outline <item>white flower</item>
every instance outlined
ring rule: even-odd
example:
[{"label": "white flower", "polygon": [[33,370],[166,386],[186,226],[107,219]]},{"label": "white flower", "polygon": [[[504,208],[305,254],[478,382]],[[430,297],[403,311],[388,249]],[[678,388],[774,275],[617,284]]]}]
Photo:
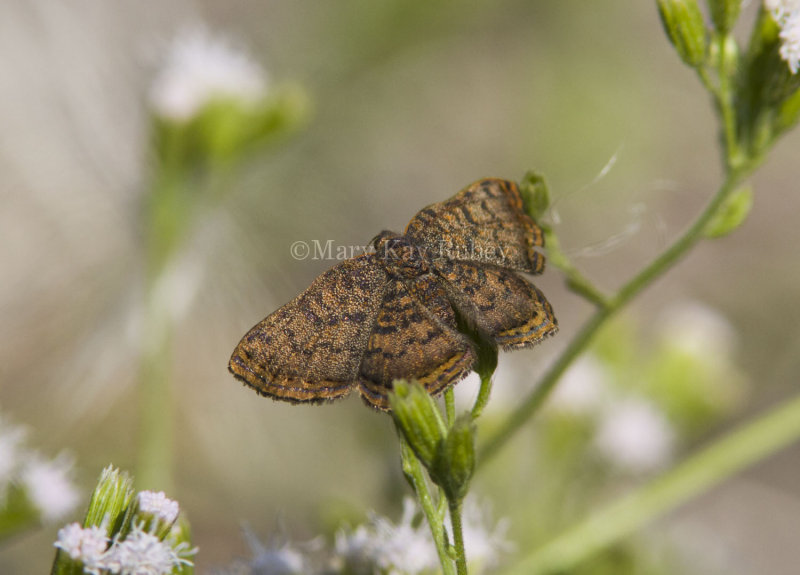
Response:
[{"label": "white flower", "polygon": [[149,98],[155,113],[165,118],[177,121],[186,121],[197,115],[204,106],[214,99],[229,98],[248,103],[262,98],[266,90],[267,78],[263,70],[244,52],[236,48],[227,39],[211,36],[206,29],[201,27],[183,31],[174,40],[164,66],[152,85]]},{"label": "white flower", "polygon": [[185,556],[191,553],[184,550],[183,544],[174,548],[166,541],[162,541],[154,535],[143,531],[140,527],[135,526],[124,540],[115,542],[99,563],[103,568],[115,574],[124,575],[167,575],[172,573],[173,569],[192,564]]},{"label": "white flower", "polygon": [[335,551],[351,570],[357,569],[357,573],[373,573],[376,569],[391,575],[413,575],[436,572],[439,568],[438,555],[427,524],[423,522],[415,527],[413,521],[417,511],[415,502],[410,498],[405,498],[403,502],[403,512],[400,522],[396,525],[386,518],[375,516],[371,517],[370,525],[358,527],[353,533],[337,532],[335,540]]},{"label": "white flower", "polygon": [[462,527],[466,554],[471,573],[478,574],[494,568],[498,565],[502,554],[507,553],[513,550],[513,545],[507,540],[506,536],[509,526],[508,519],[500,519],[491,531],[488,526],[492,523],[490,510],[487,505],[481,506],[475,497],[469,496],[464,501],[462,513]]},{"label": "white flower", "polygon": [[80,497],[78,491],[70,479],[73,463],[72,458],[63,453],[51,461],[46,461],[35,455],[31,456],[25,464],[21,474],[21,481],[25,488],[27,494],[33,504],[39,511],[44,521],[49,522],[62,517],[72,511],[78,504]]},{"label": "white flower", "polygon": [[25,437],[26,432],[24,428],[20,426],[12,425],[0,421],[0,502],[4,499],[8,485],[13,480],[21,459],[21,445]]},{"label": "white flower", "polygon": [[780,54],[782,59],[787,62],[792,74],[796,74],[800,66],[800,0],[764,0],[765,6],[779,26],[781,43]]},{"label": "white flower", "polygon": [[64,551],[74,560],[82,562],[87,573],[97,573],[102,567],[102,559],[108,545],[108,541],[105,528],[95,526],[83,528],[77,523],[72,523],[59,530],[54,546]]},{"label": "white flower", "polygon": [[736,345],[736,333],[729,321],[715,310],[703,304],[689,301],[670,306],[663,314],[659,322],[661,336],[672,345],[686,353],[693,356],[707,358],[713,361],[726,360],[732,355]]},{"label": "white flower", "polygon": [[579,414],[589,414],[598,410],[601,406],[608,393],[609,383],[609,376],[606,369],[598,359],[591,355],[585,355],[575,362],[558,383],[549,402],[550,408],[560,412],[565,412]]},{"label": "white flower", "polygon": [[663,414],[654,404],[642,399],[625,399],[614,404],[604,413],[595,437],[595,447],[602,455],[621,468],[633,472],[645,472],[655,470],[667,462],[672,453],[675,439],[674,430]]},{"label": "white flower", "polygon": [[253,555],[253,559],[249,564],[249,571],[251,575],[300,575],[307,572],[305,562],[302,554],[287,543],[279,546],[266,547],[247,526],[243,529],[245,537]]},{"label": "white flower", "polygon": [[179,505],[177,501],[167,498],[164,492],[142,491],[137,496],[138,500],[139,510],[142,513],[148,513],[168,524],[174,523],[179,513]]}]

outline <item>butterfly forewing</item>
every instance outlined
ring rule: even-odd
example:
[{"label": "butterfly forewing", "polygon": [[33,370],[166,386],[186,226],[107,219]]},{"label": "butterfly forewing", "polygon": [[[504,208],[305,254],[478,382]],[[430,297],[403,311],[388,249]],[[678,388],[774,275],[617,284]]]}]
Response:
[{"label": "butterfly forewing", "polygon": [[475,182],[447,201],[431,205],[419,212],[408,225],[405,233],[410,240],[424,249],[431,259],[462,260],[489,263],[516,270],[532,273],[541,273],[544,268],[544,258],[536,249],[544,244],[541,230],[524,211],[522,199],[516,184],[506,180],[491,178]]},{"label": "butterfly forewing", "polygon": [[346,395],[357,382],[358,372],[387,283],[387,274],[372,253],[342,262],[317,278],[307,290],[253,327],[238,344],[229,362],[229,369],[238,378],[262,394],[295,402],[330,400]]}]

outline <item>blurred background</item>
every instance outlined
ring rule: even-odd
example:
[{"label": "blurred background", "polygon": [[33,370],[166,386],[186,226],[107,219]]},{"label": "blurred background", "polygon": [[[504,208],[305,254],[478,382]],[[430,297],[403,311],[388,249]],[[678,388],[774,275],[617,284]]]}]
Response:
[{"label": "blurred background", "polygon": [[[85,500],[101,468],[110,463],[136,473],[140,427],[138,382],[146,322],[148,203],[164,155],[155,148],[154,88],[178,36],[197,27],[224,38],[262,70],[265,89],[289,85],[301,102],[293,128],[226,165],[222,181],[198,177],[198,194],[216,194],[193,215],[167,265],[170,335],[169,380],[174,401],[165,405],[175,438],[169,495],[178,499],[192,526],[199,573],[208,573],[249,554],[240,529],[246,523],[263,541],[306,540],[332,533],[344,521],[361,522],[369,509],[397,518],[405,487],[390,418],[367,410],[355,396],[333,406],[297,407],[261,398],[232,379],[225,368],[231,351],[248,328],[298,293],[335,262],[291,257],[292,242],[332,241],[335,246],[363,245],[382,229],[401,230],[421,207],[447,198],[481,176],[519,179],[532,167],[546,174],[556,200],[551,218],[568,254],[597,283],[612,290],[665,247],[699,211],[721,181],[715,119],[705,94],[668,45],[653,2],[523,1],[426,2],[349,0],[321,3],[306,0],[123,2],[1,0],[0,5],[0,407],[4,419],[26,426],[30,443],[51,457],[66,449],[74,458],[74,476]],[[724,339],[724,366],[704,383],[724,387],[718,397],[696,387],[687,402],[708,403],[699,423],[681,424],[682,405],[663,408],[680,438],[667,448],[674,458],[797,391],[800,378],[800,294],[798,160],[800,134],[789,134],[754,178],[755,205],[747,222],[730,237],[704,243],[629,309],[594,355],[635,395],[637,380],[657,381],[664,334],[692,323],[670,319],[712,316],[711,347]],[[658,522],[644,536],[699,572],[791,574],[800,562],[800,445],[763,462]],[[549,487],[542,438],[556,433],[545,418],[526,427],[508,448],[477,475],[475,490],[491,502],[494,516],[510,518],[509,538],[521,551],[540,543],[580,512],[553,511],[553,522],[542,516]],[[566,289],[557,269],[535,280],[554,306],[562,332],[533,351],[503,354],[487,425],[534,385],[538,373],[569,340],[592,309]],[[583,487],[582,510],[614,496],[642,475],[583,464],[594,440],[585,438],[572,461],[556,469]],[[18,536],[0,546],[0,573],[41,573],[49,569],[57,522]],[[607,572],[650,572],[651,559]],[[653,392],[651,399],[663,407],[670,394]],[[457,393],[468,401],[474,391],[467,382]]]}]

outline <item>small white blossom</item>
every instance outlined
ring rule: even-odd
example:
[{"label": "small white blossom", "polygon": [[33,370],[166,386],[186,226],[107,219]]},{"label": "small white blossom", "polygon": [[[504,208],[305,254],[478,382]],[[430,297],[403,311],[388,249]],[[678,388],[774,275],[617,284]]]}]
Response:
[{"label": "small white blossom", "polygon": [[71,458],[63,453],[51,461],[46,461],[35,455],[31,456],[25,464],[21,472],[21,481],[31,502],[39,511],[44,521],[48,522],[58,519],[71,512],[78,504],[80,496],[78,491],[70,479],[73,463]]},{"label": "small white blossom", "polygon": [[212,36],[205,28],[194,28],[179,34],[174,41],[164,66],[155,80],[150,92],[150,103],[156,114],[175,121],[187,121],[197,115],[204,106],[215,99],[228,98],[248,103],[257,101],[266,93],[267,75],[249,55],[233,46],[227,39]]},{"label": "small white blossom", "polygon": [[780,54],[782,59],[787,62],[792,74],[796,74],[800,66],[800,0],[764,0],[765,6],[779,26],[781,43]]},{"label": "small white blossom", "polygon": [[69,555],[71,559],[83,562],[86,573],[97,573],[102,567],[102,560],[108,544],[105,528],[95,526],[84,528],[77,523],[72,523],[59,530],[54,546],[62,550]]},{"label": "small white blossom", "polygon": [[417,510],[415,502],[410,498],[405,498],[403,504],[403,512],[400,522],[396,525],[386,518],[375,516],[371,517],[369,525],[358,527],[353,533],[337,532],[335,540],[335,548],[337,555],[352,569],[357,567],[359,573],[373,573],[376,569],[391,575],[413,575],[436,572],[439,567],[438,555],[428,528],[424,522],[415,527],[413,521]]},{"label": "small white blossom", "polygon": [[245,526],[244,535],[253,555],[253,559],[249,563],[249,575],[301,575],[308,571],[302,554],[287,543],[278,546],[268,547],[261,542],[249,528]]},{"label": "small white blossom", "polygon": [[491,514],[488,506],[479,504],[476,498],[469,496],[464,501],[462,513],[462,526],[464,542],[470,573],[479,574],[497,567],[503,554],[511,552],[514,546],[506,538],[510,522],[506,519],[501,519],[490,531],[491,519]]},{"label": "small white blossom", "polygon": [[688,301],[670,306],[662,315],[659,322],[659,331],[662,337],[671,345],[693,356],[707,358],[712,361],[727,360],[734,352],[737,337],[734,329],[725,317],[715,310],[701,303]]},{"label": "small white blossom", "polygon": [[580,358],[564,375],[556,387],[550,400],[549,407],[557,411],[578,414],[590,414],[600,409],[608,394],[609,382],[609,376],[606,369],[598,359],[591,355],[587,355]]},{"label": "small white blossom", "polygon": [[670,459],[675,440],[675,432],[663,413],[654,404],[642,399],[625,399],[611,405],[601,419],[595,439],[595,447],[602,455],[622,469],[633,472],[649,472],[662,466]]},{"label": "small white blossom", "polygon": [[103,568],[115,574],[124,575],[168,575],[176,568],[192,564],[185,556],[192,552],[186,552],[182,545],[174,548],[166,541],[162,541],[154,535],[143,531],[140,527],[135,526],[124,540],[115,542],[105,555],[100,563]]},{"label": "small white blossom", "polygon": [[138,500],[139,510],[142,513],[148,513],[168,524],[174,523],[179,513],[179,505],[177,501],[167,498],[164,492],[142,491],[137,496]]}]

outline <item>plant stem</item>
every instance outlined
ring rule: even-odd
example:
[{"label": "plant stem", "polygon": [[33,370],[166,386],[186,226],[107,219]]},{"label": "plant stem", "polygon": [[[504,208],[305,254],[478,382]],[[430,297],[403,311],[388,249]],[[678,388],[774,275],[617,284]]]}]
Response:
[{"label": "plant stem", "polygon": [[430,528],[436,547],[438,556],[442,567],[443,575],[456,575],[451,557],[448,552],[447,534],[440,516],[433,502],[424,474],[422,466],[410,447],[400,434],[398,435],[401,446],[402,469],[409,480],[420,502],[422,509]]},{"label": "plant stem", "polygon": [[170,358],[170,339],[171,329],[166,311],[157,300],[157,279],[149,283],[146,296],[145,326],[139,392],[139,456],[137,464],[137,481],[142,488],[172,491],[171,465],[172,455],[172,406],[169,382]]},{"label": "plant stem", "polygon": [[577,357],[586,349],[602,326],[617,312],[654,281],[667,271],[703,237],[703,232],[722,204],[754,168],[756,164],[750,164],[745,167],[730,171],[722,185],[703,211],[688,229],[667,249],[618,290],[614,296],[607,300],[606,305],[599,307],[584,325],[532,392],[510,415],[501,427],[484,445],[479,451],[478,465],[482,465],[494,456],[506,444],[522,425],[534,415],[556,384],[560,377]]},{"label": "plant stem", "polygon": [[446,415],[446,420],[448,429],[452,426],[455,421],[455,405],[454,390],[453,385],[446,390],[444,394]]},{"label": "plant stem", "polygon": [[610,504],[529,554],[510,570],[508,574],[540,574],[569,571],[581,561],[638,530],[658,516],[676,507],[752,464],[798,440],[800,436],[800,395],[752,421],[745,423],[727,434],[721,439],[691,457],[657,480]]},{"label": "plant stem", "polygon": [[463,537],[463,532],[461,512],[461,500],[448,499],[451,521],[453,532],[454,549],[456,554],[456,561],[457,575],[467,575],[467,571],[466,556]]},{"label": "plant stem", "polygon": [[479,417],[489,400],[492,386],[492,374],[480,374],[481,381],[479,391],[479,392],[471,412],[472,419],[475,420]]}]

